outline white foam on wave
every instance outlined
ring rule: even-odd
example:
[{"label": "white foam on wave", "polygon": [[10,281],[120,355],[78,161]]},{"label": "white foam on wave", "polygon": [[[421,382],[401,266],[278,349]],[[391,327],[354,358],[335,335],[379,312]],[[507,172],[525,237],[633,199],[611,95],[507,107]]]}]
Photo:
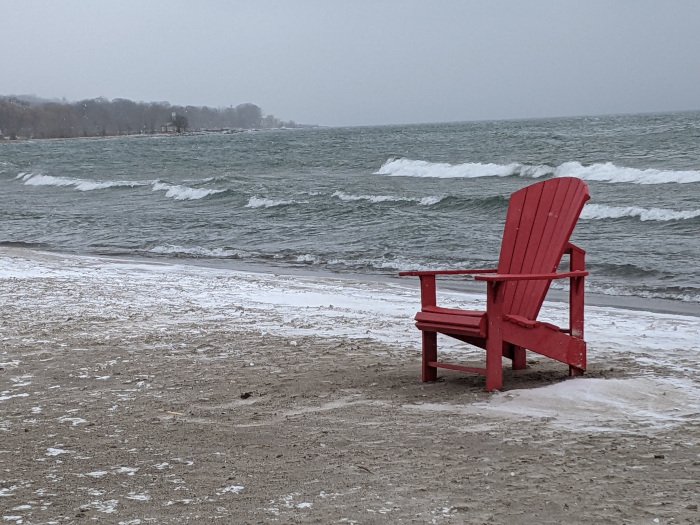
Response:
[{"label": "white foam on wave", "polygon": [[648,169],[640,169],[617,166],[610,162],[593,164],[589,166],[584,166],[578,162],[573,161],[561,164],[554,171],[554,177],[576,177],[584,180],[601,182],[643,184],[686,183],[695,183],[700,182],[700,171],[691,170],[683,171]]},{"label": "white foam on wave", "polygon": [[317,256],[309,254],[303,254],[296,257],[295,261],[300,263],[313,264],[320,264],[322,263],[322,259]]},{"label": "white foam on wave", "polygon": [[278,200],[262,198],[256,196],[252,196],[249,200],[245,207],[250,208],[267,208],[281,206],[291,205],[296,203],[296,201],[290,200]]},{"label": "white foam on wave", "polygon": [[418,200],[418,204],[424,206],[431,206],[437,204],[446,198],[443,196],[427,196],[429,197],[425,197]]},{"label": "white foam on wave", "polygon": [[214,194],[221,193],[227,190],[206,189],[202,188],[195,188],[179,185],[173,185],[157,181],[152,183],[153,191],[165,191],[165,196],[177,200],[198,200]]},{"label": "white foam on wave", "polygon": [[115,187],[131,187],[144,186],[152,183],[149,181],[101,181],[44,175],[40,173],[31,173],[22,172],[17,175],[16,179],[21,179],[25,185],[34,186],[47,186],[64,187],[71,186],[80,191],[90,191]]},{"label": "white foam on wave", "polygon": [[386,161],[375,174],[393,176],[437,178],[469,178],[518,176],[526,178],[539,178],[550,175],[557,177],[574,177],[589,181],[638,184],[691,183],[700,182],[700,170],[673,170],[641,169],[618,166],[610,162],[592,164],[587,167],[576,161],[565,162],[555,168],[547,165],[529,165],[518,163],[503,164],[489,163],[465,163],[459,164],[439,163],[403,158],[393,158]]},{"label": "white foam on wave", "polygon": [[[650,290],[636,289],[632,290],[617,286],[605,285],[600,285],[594,282],[586,284],[587,289],[591,292],[603,295],[630,297],[640,297],[650,299],[662,299],[694,303],[700,303],[700,293],[693,293],[691,288],[686,288],[687,292],[656,290]],[[558,283],[553,283],[553,288],[557,288],[564,289]]]},{"label": "white foam on wave", "polygon": [[531,178],[537,178],[554,173],[552,168],[546,165],[536,166],[530,166],[517,163],[511,163],[506,165],[491,163],[464,163],[460,164],[438,163],[404,158],[392,159],[386,161],[375,174],[380,175],[415,177],[450,178],[466,178],[519,176]]},{"label": "white foam on wave", "polygon": [[241,254],[236,251],[222,248],[217,248],[211,249],[198,246],[188,247],[173,245],[164,245],[162,246],[157,246],[148,250],[150,253],[162,255],[183,255],[199,257],[233,258],[239,258]]},{"label": "white foam on wave", "polygon": [[350,194],[340,191],[336,191],[331,196],[345,202],[366,201],[372,203],[395,202],[414,202],[424,206],[429,206],[434,205],[442,201],[446,197],[442,196],[429,196],[421,198],[412,198],[384,195],[358,195]]},{"label": "white foam on wave", "polygon": [[621,207],[593,204],[587,204],[584,208],[580,219],[593,220],[618,219],[618,218],[633,217],[639,218],[640,221],[667,221],[692,219],[700,216],[700,210],[679,211],[659,208]]}]

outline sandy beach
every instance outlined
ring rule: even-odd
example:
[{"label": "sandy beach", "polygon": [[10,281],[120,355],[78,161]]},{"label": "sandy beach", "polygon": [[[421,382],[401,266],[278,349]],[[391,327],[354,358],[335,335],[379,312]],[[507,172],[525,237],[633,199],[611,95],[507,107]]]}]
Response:
[{"label": "sandy beach", "polygon": [[[586,311],[590,369],[585,377],[568,381],[564,365],[532,356],[528,370],[505,373],[505,391],[487,395],[481,378],[445,372],[436,384],[419,382],[419,334],[411,321],[420,300],[415,286],[359,280],[244,272],[175,264],[64,255],[4,247],[0,258],[0,521],[15,524],[112,523],[486,523],[490,524],[575,523],[697,523],[700,519],[700,317],[593,306]],[[483,296],[454,291],[441,295],[444,305],[483,306]],[[480,362],[482,351],[446,342],[444,348],[461,362]],[[560,323],[567,312],[561,303],[547,303],[544,317]]]}]

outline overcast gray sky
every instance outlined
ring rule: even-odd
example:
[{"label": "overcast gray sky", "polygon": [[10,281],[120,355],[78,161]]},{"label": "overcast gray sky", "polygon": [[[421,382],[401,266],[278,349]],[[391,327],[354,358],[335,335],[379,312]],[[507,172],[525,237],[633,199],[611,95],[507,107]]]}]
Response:
[{"label": "overcast gray sky", "polygon": [[99,97],[217,106],[252,102],[278,117],[308,124],[339,125],[406,123],[700,109],[700,0],[351,0],[197,0],[0,0],[0,94],[30,94],[74,100]]}]

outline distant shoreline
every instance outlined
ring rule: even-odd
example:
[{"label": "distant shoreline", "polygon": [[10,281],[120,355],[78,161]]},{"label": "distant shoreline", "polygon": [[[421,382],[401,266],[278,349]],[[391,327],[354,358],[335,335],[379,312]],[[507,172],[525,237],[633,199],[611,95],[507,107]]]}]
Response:
[{"label": "distant shoreline", "polygon": [[285,128],[287,127],[231,130],[211,131],[206,130],[190,131],[179,133],[166,133],[162,132],[152,133],[143,133],[104,135],[81,136],[69,137],[43,137],[39,138],[23,137],[12,139],[0,136],[0,144],[10,143],[22,143],[38,141],[86,140],[103,140],[119,138],[124,138],[177,137],[211,135],[236,135],[242,133],[252,133],[274,131],[292,131],[300,129],[315,129],[321,126],[301,126],[296,128]]}]

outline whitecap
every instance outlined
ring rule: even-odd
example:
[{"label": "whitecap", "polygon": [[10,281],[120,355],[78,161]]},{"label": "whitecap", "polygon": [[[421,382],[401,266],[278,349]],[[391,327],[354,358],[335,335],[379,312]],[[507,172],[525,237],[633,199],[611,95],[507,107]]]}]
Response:
[{"label": "whitecap", "polygon": [[30,173],[22,172],[15,178],[23,180],[25,185],[34,186],[47,186],[64,187],[71,186],[80,191],[90,191],[115,187],[127,187],[131,188],[151,184],[150,180],[146,182],[140,181],[101,181],[86,179],[80,179],[47,175],[39,173]]},{"label": "whitecap", "polygon": [[446,198],[444,197],[446,196],[430,196],[419,199],[418,203],[422,206],[431,206],[439,203]]},{"label": "whitecap", "polygon": [[296,257],[296,262],[302,263],[319,264],[323,261],[318,257],[310,254],[304,254]]},{"label": "whitecap", "polygon": [[233,258],[239,258],[240,254],[237,252],[232,250],[220,248],[215,248],[211,249],[198,246],[186,247],[174,245],[162,245],[149,249],[149,253],[164,255],[183,255],[199,257]]},{"label": "whitecap", "polygon": [[364,200],[372,203],[393,202],[410,201],[411,199],[401,197],[381,195],[356,195],[350,194],[340,191],[336,191],[331,195],[342,201],[349,202]]},{"label": "whitecap", "polygon": [[641,221],[661,221],[684,220],[700,217],[700,210],[679,211],[659,208],[621,207],[593,204],[589,204],[585,206],[581,215],[581,219],[590,220],[594,220],[615,219],[628,217],[637,218]]},{"label": "whitecap", "polygon": [[576,177],[584,180],[591,181],[617,183],[650,184],[679,183],[679,184],[700,182],[700,171],[690,170],[683,171],[648,169],[640,169],[617,166],[610,162],[593,164],[585,167],[579,162],[572,161],[563,163],[554,170],[554,177]]},{"label": "whitecap", "polygon": [[413,198],[385,195],[360,195],[350,194],[340,191],[336,191],[331,196],[345,202],[366,201],[372,203],[397,202],[414,202],[423,206],[430,206],[441,202],[446,196],[429,196],[421,198]]},{"label": "whitecap", "polygon": [[173,185],[157,181],[152,183],[153,191],[165,191],[165,196],[177,200],[198,200],[214,194],[221,193],[227,190],[222,190],[199,188],[195,188],[179,185]]},{"label": "whitecap", "polygon": [[36,173],[26,173],[22,172],[15,178],[23,180],[25,185],[36,186],[73,186],[79,184],[82,180],[62,177],[58,177]]},{"label": "whitecap", "polygon": [[262,198],[256,196],[252,196],[249,200],[245,207],[250,208],[266,208],[289,205],[295,203],[295,201],[289,200],[277,200]]},{"label": "whitecap", "polygon": [[439,163],[403,158],[391,158],[385,162],[375,174],[380,175],[415,177],[450,178],[470,178],[520,176],[530,178],[538,178],[552,173],[553,169],[546,165],[531,166],[518,163],[501,164],[491,163],[465,163],[459,164]]}]

